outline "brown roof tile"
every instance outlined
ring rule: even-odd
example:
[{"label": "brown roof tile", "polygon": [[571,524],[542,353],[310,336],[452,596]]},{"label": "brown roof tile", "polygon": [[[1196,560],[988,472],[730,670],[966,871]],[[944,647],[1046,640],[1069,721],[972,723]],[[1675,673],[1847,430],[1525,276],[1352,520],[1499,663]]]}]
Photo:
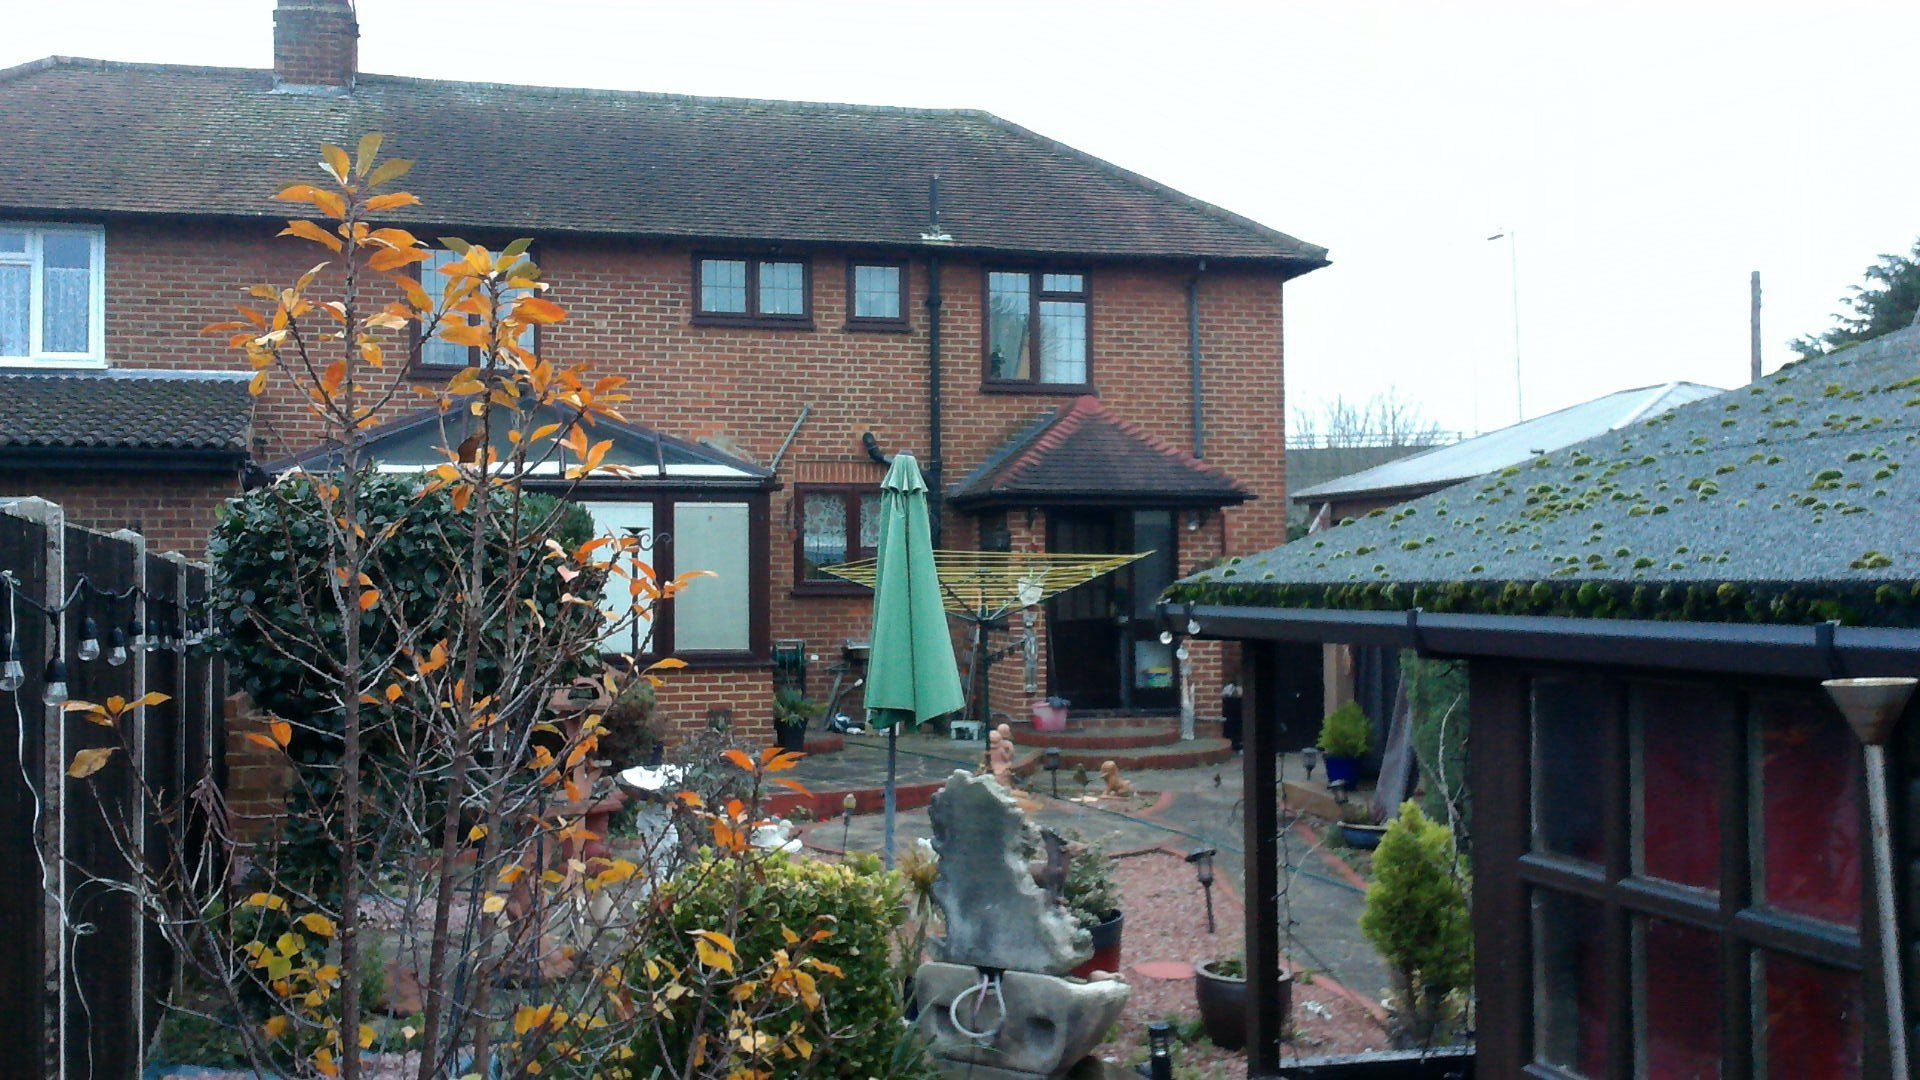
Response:
[{"label": "brown roof tile", "polygon": [[281,184],[313,176],[316,145],[381,131],[389,154],[420,162],[405,184],[426,202],[408,211],[408,225],[695,239],[919,246],[927,222],[928,178],[941,175],[942,221],[957,249],[1112,257],[1204,257],[1266,261],[1297,273],[1324,264],[1326,251],[984,113],[512,86],[362,75],[350,95],[274,92],[271,71],[147,65],[55,57],[0,71],[0,113],[9,118],[0,146],[0,212],[147,213],[283,217],[288,209],[266,197]]},{"label": "brown roof tile", "polygon": [[128,371],[122,370],[87,373],[9,373],[0,379],[0,450],[12,455],[42,451],[76,451],[100,454],[119,452],[185,452],[243,457],[250,447],[252,402],[246,373]]},{"label": "brown roof tile", "polygon": [[1081,396],[1069,406],[1044,417],[1010,441],[948,492],[949,501],[961,508],[1058,504],[1062,503],[1232,505],[1253,498],[1245,487],[1191,454],[1114,415],[1094,396]]}]

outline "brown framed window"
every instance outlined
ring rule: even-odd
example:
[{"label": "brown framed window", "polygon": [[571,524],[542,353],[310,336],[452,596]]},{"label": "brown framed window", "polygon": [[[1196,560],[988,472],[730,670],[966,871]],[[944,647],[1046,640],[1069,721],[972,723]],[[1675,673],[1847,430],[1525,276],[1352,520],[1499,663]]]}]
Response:
[{"label": "brown framed window", "polygon": [[608,634],[601,646],[603,655],[674,656],[695,665],[724,665],[765,660],[768,647],[768,590],[765,570],[768,547],[768,497],[763,493],[701,495],[640,490],[597,492],[579,501],[592,517],[598,535],[633,535],[640,546],[630,557],[634,564],[605,582],[602,606],[610,615],[624,616],[632,609],[631,574],[648,573],[659,580],[702,571],[710,574],[684,594],[654,609],[649,619]]},{"label": "brown framed window", "polygon": [[847,306],[847,328],[853,330],[904,331],[911,329],[907,290],[908,272],[904,262],[867,261],[853,260],[848,263]]},{"label": "brown framed window", "polygon": [[811,328],[811,268],[806,260],[790,257],[763,257],[740,255],[695,255],[693,273],[694,320],[699,323],[784,328]]},{"label": "brown framed window", "polygon": [[1007,389],[1080,390],[1090,387],[1090,293],[1086,273],[1042,270],[988,270],[985,283],[984,384]]},{"label": "brown framed window", "polygon": [[1869,943],[1862,935],[1866,835],[1860,747],[1839,715],[1819,693],[1778,683],[1762,686],[1540,673],[1530,678],[1526,707],[1531,746],[1526,814],[1532,838],[1517,867],[1530,921],[1531,1076],[1559,1078],[1705,1076],[1862,1078],[1879,1049],[1870,1045]]},{"label": "brown framed window", "polygon": [[861,486],[804,486],[796,489],[795,502],[797,520],[795,586],[797,592],[860,592],[860,587],[825,573],[821,568],[874,556],[879,542],[880,494],[876,488]]},{"label": "brown framed window", "polygon": [[[420,324],[414,323],[410,332],[414,347],[412,371],[425,373],[456,372],[470,366],[478,367],[484,362],[481,348],[450,343],[435,337],[422,340]],[[438,269],[458,260],[460,256],[447,249],[430,249],[426,260],[414,266],[416,277],[437,304],[448,279]],[[521,345],[530,351],[538,353],[538,327],[529,326],[521,334]],[[508,290],[504,297],[508,299],[530,294],[531,290]]]}]

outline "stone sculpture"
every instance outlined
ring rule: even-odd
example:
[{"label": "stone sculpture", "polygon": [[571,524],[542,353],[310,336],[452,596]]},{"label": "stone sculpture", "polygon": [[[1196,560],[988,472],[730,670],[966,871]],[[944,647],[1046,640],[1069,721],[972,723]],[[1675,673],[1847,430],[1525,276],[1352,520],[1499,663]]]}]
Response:
[{"label": "stone sculpture", "polygon": [[1135,794],[1133,786],[1120,773],[1116,763],[1112,759],[1102,762],[1099,772],[1105,786],[1105,795],[1113,797],[1130,797]]},{"label": "stone sculpture", "polygon": [[930,811],[934,848],[940,859],[931,891],[945,918],[946,934],[931,944],[935,960],[919,967],[914,990],[921,1006],[920,1029],[930,1040],[932,1054],[949,1076],[988,1080],[1036,1080],[1064,1076],[1086,1057],[1118,1017],[1129,995],[1128,986],[1116,981],[1089,983],[1062,977],[1092,954],[1090,937],[1036,881],[1024,854],[1029,827],[1008,789],[991,778],[957,770],[934,799]]},{"label": "stone sculpture", "polygon": [[994,728],[989,734],[988,761],[990,774],[1008,792],[1014,791],[1015,785],[1012,769],[1014,750],[1010,726],[1003,723]]}]

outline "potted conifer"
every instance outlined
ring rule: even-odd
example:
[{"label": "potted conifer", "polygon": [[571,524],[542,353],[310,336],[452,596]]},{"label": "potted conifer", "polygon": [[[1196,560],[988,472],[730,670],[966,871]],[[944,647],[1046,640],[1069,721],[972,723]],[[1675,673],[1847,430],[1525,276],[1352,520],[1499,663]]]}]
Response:
[{"label": "potted conifer", "polygon": [[1343,784],[1350,788],[1357,782],[1359,760],[1367,754],[1370,740],[1370,722],[1356,702],[1349,701],[1328,714],[1323,720],[1317,743],[1324,756],[1328,784]]}]

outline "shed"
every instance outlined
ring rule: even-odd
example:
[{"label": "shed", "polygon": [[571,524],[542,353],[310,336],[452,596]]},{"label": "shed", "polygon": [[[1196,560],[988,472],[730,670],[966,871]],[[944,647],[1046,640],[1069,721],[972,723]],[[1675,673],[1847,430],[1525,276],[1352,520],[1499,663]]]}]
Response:
[{"label": "shed", "polygon": [[1914,887],[1919,884],[1920,724],[1907,715],[1889,745],[1897,948],[1882,950],[1861,746],[1821,686],[1831,677],[1920,676],[1920,327],[1786,368],[1748,388],[1677,406],[1650,422],[1599,436],[1176,583],[1161,602],[1167,623],[1243,644],[1247,704],[1246,791],[1250,1076],[1276,1075],[1280,1066],[1276,838],[1275,778],[1276,650],[1291,642],[1380,645],[1464,662],[1468,668],[1479,1077],[1693,1076],[1887,1077],[1906,1019],[1883,991],[1887,952],[1906,1000],[1914,1000]]}]

